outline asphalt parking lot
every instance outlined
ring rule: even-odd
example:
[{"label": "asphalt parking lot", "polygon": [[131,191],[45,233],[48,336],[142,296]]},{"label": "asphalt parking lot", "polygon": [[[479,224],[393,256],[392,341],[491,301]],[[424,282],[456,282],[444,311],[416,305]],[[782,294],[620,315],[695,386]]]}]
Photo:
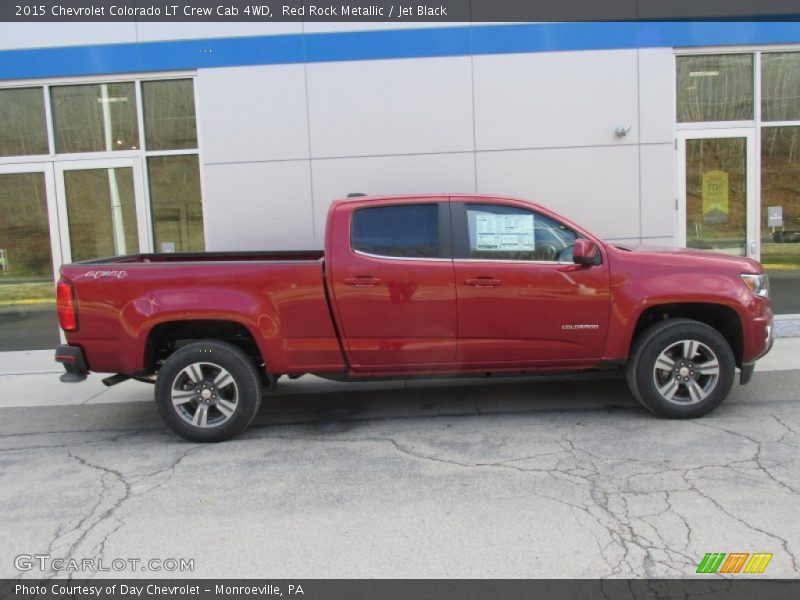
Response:
[{"label": "asphalt parking lot", "polygon": [[68,576],[77,573],[17,569],[17,555],[47,554],[54,558],[102,558],[107,568],[114,559],[194,559],[193,572],[150,572],[133,569],[97,573],[99,577],[458,577],[691,577],[706,552],[765,552],[775,554],[763,577],[800,576],[800,383],[800,338],[781,340],[747,387],[736,386],[725,404],[709,417],[692,421],[661,421],[638,407],[619,376],[549,380],[476,381],[375,384],[353,389],[311,380],[294,382],[266,400],[252,427],[235,440],[217,445],[196,445],[182,441],[162,426],[147,385],[130,381],[105,391],[95,379],[70,388],[47,372],[0,376],[5,399],[0,407],[0,577]]}]

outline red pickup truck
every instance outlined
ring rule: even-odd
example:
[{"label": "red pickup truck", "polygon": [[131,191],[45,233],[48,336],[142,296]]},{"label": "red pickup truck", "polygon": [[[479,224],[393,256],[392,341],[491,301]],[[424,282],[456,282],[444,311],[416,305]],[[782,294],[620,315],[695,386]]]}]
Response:
[{"label": "red pickup truck", "polygon": [[625,247],[604,242],[576,224],[536,204],[517,199],[474,195],[350,198],[332,203],[328,214],[324,251],[175,254],[142,254],[63,265],[57,288],[58,315],[69,345],[59,346],[55,358],[66,367],[62,380],[79,382],[90,371],[116,373],[104,381],[109,385],[131,378],[155,383],[155,400],[164,419],[175,432],[192,441],[220,441],[241,432],[257,413],[264,387],[274,386],[280,376],[295,377],[309,373],[336,380],[547,373],[626,368],[630,391],[650,410],[665,417],[698,417],[716,408],[730,392],[738,366],[741,384],[751,379],[755,361],[771,348],[772,325],[767,276],[757,261],[697,251]]}]

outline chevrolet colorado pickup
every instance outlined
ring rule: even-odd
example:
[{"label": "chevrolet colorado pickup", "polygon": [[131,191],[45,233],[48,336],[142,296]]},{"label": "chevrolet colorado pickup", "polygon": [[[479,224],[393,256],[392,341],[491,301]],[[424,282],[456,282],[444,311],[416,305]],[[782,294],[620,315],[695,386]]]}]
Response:
[{"label": "chevrolet colorado pickup", "polygon": [[350,198],[333,202],[328,213],[324,251],[142,254],[63,265],[57,288],[58,316],[68,344],[58,347],[55,358],[65,366],[64,381],[83,381],[89,371],[115,373],[104,380],[108,386],[129,378],[155,383],[155,403],[168,426],[187,439],[200,442],[225,440],[245,429],[258,410],[264,388],[274,386],[280,376],[295,377],[309,373],[336,380],[547,373],[625,368],[631,392],[648,410],[669,418],[700,417],[717,407],[730,392],[738,366],[741,384],[751,379],[755,361],[771,348],[772,324],[767,275],[756,261],[727,255],[684,250],[629,248],[604,242],[571,221],[528,201],[492,196],[430,196]]}]

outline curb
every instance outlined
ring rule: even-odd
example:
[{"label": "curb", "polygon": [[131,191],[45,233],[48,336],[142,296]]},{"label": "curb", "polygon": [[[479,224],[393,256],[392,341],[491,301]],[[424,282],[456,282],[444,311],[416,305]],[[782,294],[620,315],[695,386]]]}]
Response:
[{"label": "curb", "polygon": [[777,338],[796,337],[800,337],[800,316],[796,315],[776,315],[774,318],[774,336]]}]

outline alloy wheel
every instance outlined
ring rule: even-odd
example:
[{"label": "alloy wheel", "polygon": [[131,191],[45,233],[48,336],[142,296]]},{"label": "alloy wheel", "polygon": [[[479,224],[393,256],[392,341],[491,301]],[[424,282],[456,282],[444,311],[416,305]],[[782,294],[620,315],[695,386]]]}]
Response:
[{"label": "alloy wheel", "polygon": [[208,362],[197,362],[189,365],[179,372],[173,381],[171,388],[171,397],[173,406],[179,416],[189,424],[202,428],[212,428],[223,424],[234,414],[238,406],[239,394],[235,380],[227,370],[216,364]]},{"label": "alloy wheel", "polygon": [[661,396],[669,402],[680,405],[698,404],[713,392],[719,379],[720,367],[718,358],[709,346],[696,340],[682,340],[671,344],[658,355],[653,368],[653,376],[656,388]]}]

